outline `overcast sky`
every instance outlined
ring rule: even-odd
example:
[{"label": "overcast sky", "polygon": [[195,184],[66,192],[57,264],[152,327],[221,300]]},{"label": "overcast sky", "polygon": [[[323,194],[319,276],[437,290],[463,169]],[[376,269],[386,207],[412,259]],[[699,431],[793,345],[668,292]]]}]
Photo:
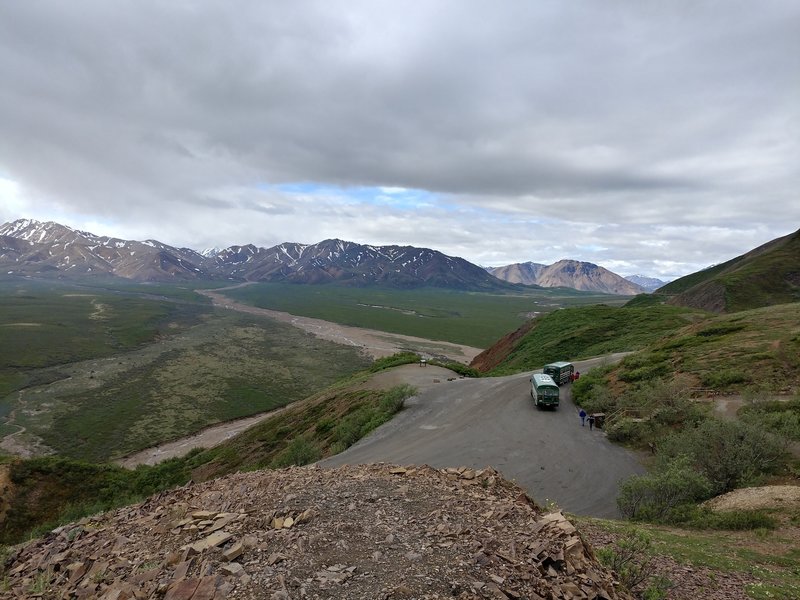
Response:
[{"label": "overcast sky", "polygon": [[334,237],[363,243],[426,246],[488,267],[531,260],[548,264],[563,258],[591,261],[624,275],[637,273],[670,279],[731,258],[800,227],[800,8],[798,0],[550,1],[240,1],[0,1],[0,223],[22,217],[56,221],[95,233],[196,248],[251,243],[267,247],[285,241],[312,243]]}]

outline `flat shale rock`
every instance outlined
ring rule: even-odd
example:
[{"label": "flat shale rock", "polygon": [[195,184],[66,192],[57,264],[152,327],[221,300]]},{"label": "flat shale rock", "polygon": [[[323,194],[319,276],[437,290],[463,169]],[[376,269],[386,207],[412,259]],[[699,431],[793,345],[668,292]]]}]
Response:
[{"label": "flat shale rock", "polygon": [[0,599],[35,598],[74,598],[187,600],[258,599],[387,599],[401,598],[627,600],[631,597],[617,589],[611,573],[601,566],[574,526],[560,512],[544,514],[521,489],[491,469],[435,469],[425,466],[367,465],[325,469],[306,467],[238,474],[161,493],[144,502],[62,527],[13,551],[5,566],[6,583]]}]

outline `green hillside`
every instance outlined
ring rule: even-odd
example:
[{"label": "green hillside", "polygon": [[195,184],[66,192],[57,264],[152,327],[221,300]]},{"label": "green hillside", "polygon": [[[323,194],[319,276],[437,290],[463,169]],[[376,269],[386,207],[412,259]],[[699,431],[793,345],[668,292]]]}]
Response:
[{"label": "green hillside", "polygon": [[495,376],[539,368],[545,363],[560,360],[571,360],[615,352],[637,350],[690,323],[707,318],[707,313],[678,307],[639,301],[624,307],[613,307],[602,305],[568,308],[537,317],[528,327],[529,331],[517,339],[506,343],[502,341],[476,358],[472,365]]},{"label": "green hillside", "polygon": [[732,260],[674,281],[659,289],[657,293],[671,297],[670,302],[677,305],[698,308],[715,312],[733,312],[773,305],[800,301],[800,230],[792,234],[776,239]]},{"label": "green hillside", "polygon": [[7,470],[10,486],[2,488],[9,506],[0,505],[0,545],[20,542],[30,530],[46,531],[57,525],[111,508],[136,502],[153,493],[191,481],[203,481],[236,471],[303,465],[342,451],[390,418],[403,407],[405,399],[416,392],[411,386],[403,385],[381,390],[365,389],[363,385],[370,374],[362,372],[292,405],[240,434],[211,449],[195,449],[184,457],[171,459],[154,466],[141,465],[133,471],[111,464],[83,461],[61,456],[47,456],[24,460],[0,456],[0,483],[3,469]]},{"label": "green hillside", "polygon": [[748,387],[757,386],[777,393],[790,391],[800,386],[800,302],[717,316],[686,326],[649,345],[646,349],[624,359],[612,372],[612,378],[621,385],[647,381],[653,378],[683,376],[691,386],[716,392],[735,393]]}]

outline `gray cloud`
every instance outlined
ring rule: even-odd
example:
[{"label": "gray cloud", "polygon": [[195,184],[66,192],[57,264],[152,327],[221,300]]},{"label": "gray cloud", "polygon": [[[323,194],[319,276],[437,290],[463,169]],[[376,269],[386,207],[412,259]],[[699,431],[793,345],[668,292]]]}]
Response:
[{"label": "gray cloud", "polygon": [[[498,6],[476,1],[229,3],[106,2],[87,0],[78,3],[0,2],[0,177],[20,185],[16,199],[2,201],[0,219],[47,215],[185,245],[260,243],[342,237],[370,243],[396,242],[430,246],[486,264],[571,257],[668,277],[724,260],[798,227],[800,166],[800,6],[789,0],[745,1],[564,3],[511,1]],[[346,200],[348,188],[390,186],[426,190],[440,199],[431,210],[383,209]],[[342,187],[340,197],[299,199],[291,195],[265,195],[259,186],[296,182]],[[549,236],[526,236],[536,226]]]}]

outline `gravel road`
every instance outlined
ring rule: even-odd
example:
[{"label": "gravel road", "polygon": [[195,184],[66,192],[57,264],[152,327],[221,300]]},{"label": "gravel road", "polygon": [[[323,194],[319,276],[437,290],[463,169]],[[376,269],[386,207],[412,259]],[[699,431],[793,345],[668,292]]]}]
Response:
[{"label": "gravel road", "polygon": [[[347,464],[386,462],[402,464],[428,464],[437,468],[464,466],[475,468],[494,467],[526,489],[541,506],[553,500],[562,509],[580,515],[600,517],[617,517],[616,499],[620,479],[645,472],[635,454],[609,442],[602,431],[581,427],[568,385],[563,388],[561,406],[555,411],[536,409],[531,402],[529,373],[506,377],[445,380],[438,371],[430,374],[430,380],[394,419],[343,453],[319,462],[321,466],[331,467]],[[581,373],[605,361],[619,360],[621,354],[606,358],[574,362]],[[405,368],[414,370],[418,385],[425,369],[413,366]]]}]

